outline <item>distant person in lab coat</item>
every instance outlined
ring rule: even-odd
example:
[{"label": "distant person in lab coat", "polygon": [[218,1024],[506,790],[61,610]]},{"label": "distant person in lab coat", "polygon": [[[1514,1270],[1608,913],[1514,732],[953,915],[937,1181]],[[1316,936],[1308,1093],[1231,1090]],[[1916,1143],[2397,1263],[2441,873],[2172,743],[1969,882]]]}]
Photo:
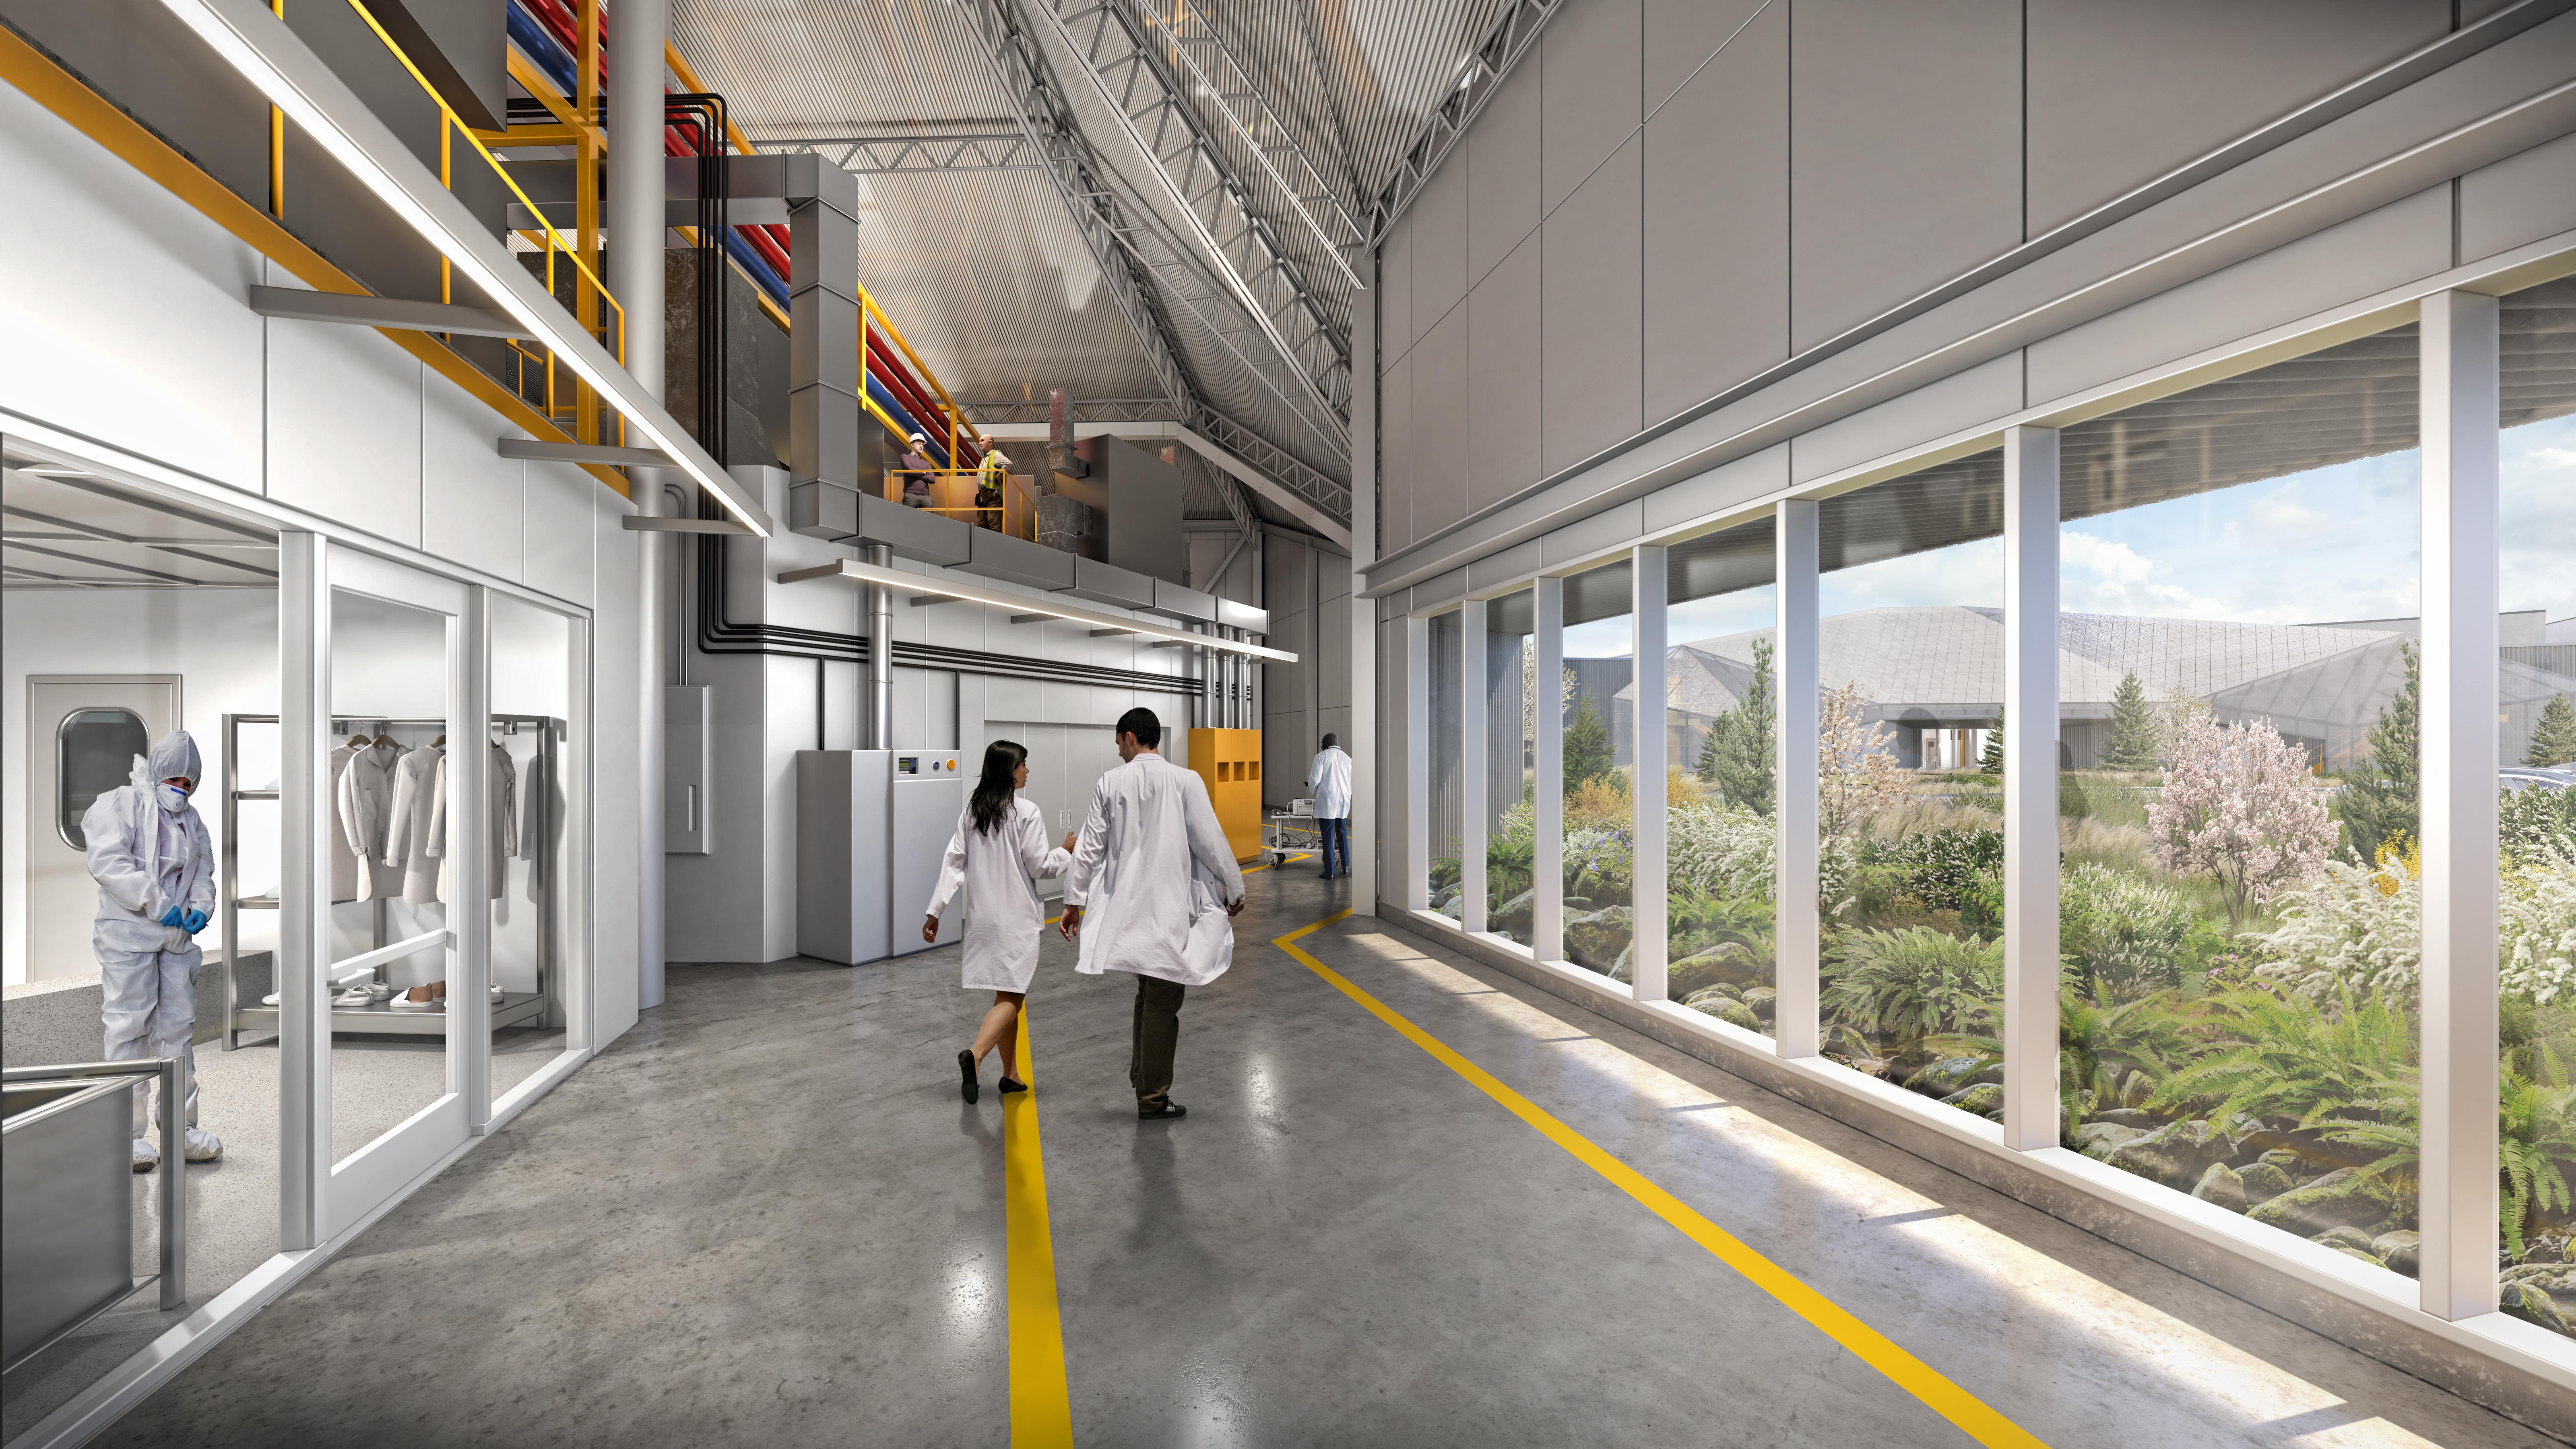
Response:
[{"label": "distant person in lab coat", "polygon": [[[202,775],[199,753],[189,733],[173,730],[152,745],[149,757],[135,756],[128,784],[98,796],[83,817],[87,867],[100,889],[92,940],[102,976],[105,1056],[109,1061],[178,1056],[184,1085],[185,1157],[194,1163],[220,1159],[223,1145],[213,1134],[195,1126],[199,1102],[191,1049],[196,1016],[195,975],[203,956],[192,938],[208,924],[217,899],[209,834],[189,799]],[[160,1165],[159,1146],[146,1134],[148,1083],[134,1087],[137,1127],[132,1146],[132,1170],[145,1173]],[[159,1104],[162,1121],[175,1108],[164,1091]]]},{"label": "distant person in lab coat", "polygon": [[1200,776],[1159,756],[1161,725],[1150,709],[1127,711],[1115,725],[1121,766],[1102,775],[1074,847],[1060,922],[1061,934],[1080,943],[1079,972],[1125,971],[1138,976],[1131,1042],[1130,1078],[1141,1120],[1177,1119],[1187,1110],[1170,1099],[1179,1009],[1187,986],[1213,980],[1231,958],[1231,930],[1224,919],[1239,913],[1246,901],[1240,871]]},{"label": "distant person in lab coat", "polygon": [[1053,849],[1046,843],[1042,808],[1017,794],[1030,777],[1023,746],[999,739],[987,746],[979,779],[948,846],[922,931],[926,944],[937,941],[941,918],[962,885],[969,917],[963,940],[963,984],[968,990],[993,990],[994,998],[969,1049],[958,1052],[962,1096],[967,1103],[978,1102],[980,1060],[998,1046],[1001,1056],[1000,1092],[1006,1094],[1026,1089],[1016,1077],[1015,1025],[1037,963],[1044,912],[1035,886],[1038,879],[1060,875],[1069,863],[1073,834]]},{"label": "distant person in lab coat", "polygon": [[1328,733],[1322,737],[1320,751],[1311,764],[1308,778],[1323,856],[1322,878],[1328,880],[1351,872],[1348,830],[1353,767],[1350,756],[1338,747],[1336,734]]}]

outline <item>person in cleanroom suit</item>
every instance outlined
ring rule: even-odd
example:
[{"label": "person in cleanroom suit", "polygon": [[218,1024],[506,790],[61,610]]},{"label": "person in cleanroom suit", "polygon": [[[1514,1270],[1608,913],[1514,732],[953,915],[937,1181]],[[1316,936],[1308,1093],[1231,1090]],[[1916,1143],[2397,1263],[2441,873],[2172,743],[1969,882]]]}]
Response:
[{"label": "person in cleanroom suit", "polygon": [[[209,834],[190,800],[201,774],[200,756],[190,734],[174,730],[153,744],[149,758],[135,757],[128,785],[99,795],[83,817],[88,870],[100,887],[92,940],[102,975],[106,1059],[179,1056],[183,1065],[186,1159],[201,1162],[219,1159],[223,1146],[213,1134],[195,1126],[198,1100],[191,1045],[195,1020],[195,975],[203,956],[192,938],[208,924],[217,899]],[[147,1172],[159,1164],[159,1149],[140,1124],[150,1087],[139,1083],[135,1089],[138,1124],[132,1151],[134,1171]],[[159,1105],[164,1115],[173,1108],[165,1092]]]}]

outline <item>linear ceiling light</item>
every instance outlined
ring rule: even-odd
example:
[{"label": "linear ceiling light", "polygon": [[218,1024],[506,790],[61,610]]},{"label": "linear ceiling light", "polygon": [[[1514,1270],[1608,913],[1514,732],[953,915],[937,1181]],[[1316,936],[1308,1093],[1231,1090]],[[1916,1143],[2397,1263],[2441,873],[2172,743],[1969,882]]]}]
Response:
[{"label": "linear ceiling light", "polygon": [[996,606],[1116,629],[1161,640],[1293,664],[1299,659],[1295,653],[1146,622],[1033,596],[957,582],[941,576],[898,571],[844,559],[831,564],[783,572],[776,577],[782,585],[820,578],[837,578]]},{"label": "linear ceiling light", "polygon": [[[623,417],[757,536],[770,537],[770,522],[715,461],[686,434],[655,422],[659,408],[605,350],[514,262],[498,240],[485,234],[455,198],[433,180],[401,142],[266,6],[245,0],[164,0],[165,5],[436,250],[549,347]],[[418,173],[416,183],[397,167]]]}]

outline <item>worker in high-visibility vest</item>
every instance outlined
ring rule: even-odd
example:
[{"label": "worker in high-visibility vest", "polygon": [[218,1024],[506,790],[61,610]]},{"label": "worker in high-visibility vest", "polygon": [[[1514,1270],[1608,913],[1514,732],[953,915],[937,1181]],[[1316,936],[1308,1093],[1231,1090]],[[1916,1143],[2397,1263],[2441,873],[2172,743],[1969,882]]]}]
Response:
[{"label": "worker in high-visibility vest", "polygon": [[984,455],[979,469],[978,486],[974,501],[978,511],[976,521],[980,527],[1001,532],[1005,526],[1005,485],[1009,475],[1009,458],[998,449],[988,449]]}]

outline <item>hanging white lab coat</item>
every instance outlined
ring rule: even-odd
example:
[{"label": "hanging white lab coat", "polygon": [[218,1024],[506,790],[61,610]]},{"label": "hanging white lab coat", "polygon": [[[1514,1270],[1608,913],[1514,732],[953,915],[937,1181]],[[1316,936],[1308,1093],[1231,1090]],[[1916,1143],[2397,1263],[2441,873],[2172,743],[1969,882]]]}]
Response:
[{"label": "hanging white lab coat", "polygon": [[1310,765],[1308,780],[1312,793],[1314,819],[1346,819],[1350,813],[1353,765],[1350,756],[1337,746],[1330,746],[1319,752]]},{"label": "hanging white lab coat", "polygon": [[[505,892],[507,871],[504,862],[520,853],[516,800],[516,767],[503,746],[492,744],[489,751],[487,768],[488,898],[499,899]],[[438,872],[438,899],[457,900],[458,893],[448,871],[446,805],[448,798],[445,758],[441,759],[434,773],[428,851],[440,861]]]},{"label": "hanging white lab coat", "polygon": [[[1230,927],[1219,955],[1204,938],[1197,953],[1190,950],[1193,924],[1208,938],[1222,921],[1223,905],[1244,895],[1240,870],[1199,775],[1149,752],[1102,775],[1074,850],[1064,898],[1067,905],[1083,905],[1078,970],[1086,974],[1121,971],[1199,985],[1221,973],[1230,957]],[[1200,921],[1213,904],[1219,922]]]},{"label": "hanging white lab coat", "polygon": [[[396,771],[403,752],[395,745],[377,743],[355,750],[336,780],[335,809],[342,833],[335,843],[334,900],[363,900],[397,897],[403,893],[405,872],[400,864],[387,864],[389,827],[396,788]],[[350,857],[353,890],[345,895],[340,889],[340,856]]]},{"label": "hanging white lab coat", "polygon": [[1027,992],[1035,970],[1045,912],[1036,888],[1037,880],[1062,874],[1072,859],[1066,850],[1048,845],[1042,809],[1026,798],[1015,798],[1010,811],[990,834],[976,830],[970,809],[962,812],[925,915],[942,917],[963,886],[967,921],[963,936],[962,985],[967,989]]},{"label": "hanging white lab coat", "polygon": [[415,905],[440,901],[438,886],[441,863],[430,847],[434,788],[444,751],[432,746],[404,753],[395,769],[396,782],[381,863],[402,870],[402,899]]}]

